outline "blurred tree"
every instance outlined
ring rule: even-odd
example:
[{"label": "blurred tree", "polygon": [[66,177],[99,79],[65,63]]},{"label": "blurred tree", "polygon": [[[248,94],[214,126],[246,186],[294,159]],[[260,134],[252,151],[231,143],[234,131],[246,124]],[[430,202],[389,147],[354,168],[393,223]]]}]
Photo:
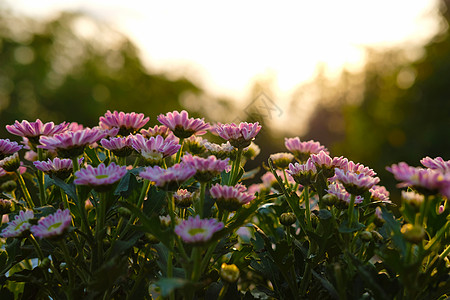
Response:
[{"label": "blurred tree", "polygon": [[123,35],[83,14],[77,13],[61,13],[55,20],[40,22],[21,16],[15,16],[5,9],[0,9],[0,135],[6,137],[5,125],[24,119],[33,121],[37,118],[47,122],[75,121],[87,126],[94,126],[98,124],[98,118],[105,113],[107,109],[140,112],[152,117],[150,123],[155,123],[157,114],[183,108],[179,101],[183,94],[200,95],[204,92],[187,79],[170,80],[163,74],[151,74],[144,67],[139,57],[137,48]]},{"label": "blurred tree", "polygon": [[420,159],[426,156],[441,156],[445,159],[450,159],[450,85],[447,78],[450,73],[450,36],[447,24],[450,18],[448,1],[444,1],[441,10],[445,20],[440,33],[424,47],[420,58],[411,61],[402,49],[380,52],[368,50],[368,61],[362,72],[354,73],[344,72],[338,84],[331,84],[322,78],[316,84],[321,86],[320,102],[310,122],[308,137],[317,139],[330,147],[333,155],[342,155],[374,168],[382,179],[382,183],[392,186],[394,182],[392,175],[385,171],[385,166],[401,161],[417,166]]}]

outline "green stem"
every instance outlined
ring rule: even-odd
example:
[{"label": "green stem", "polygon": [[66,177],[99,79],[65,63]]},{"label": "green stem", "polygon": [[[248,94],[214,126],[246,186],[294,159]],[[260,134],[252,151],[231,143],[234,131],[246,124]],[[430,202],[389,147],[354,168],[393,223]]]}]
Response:
[{"label": "green stem", "polygon": [[107,193],[99,193],[99,203],[96,210],[97,216],[97,222],[95,230],[95,235],[97,243],[97,255],[98,265],[99,267],[102,263],[104,253],[103,252],[103,240],[105,229],[106,209]]},{"label": "green stem", "polygon": [[304,272],[301,282],[300,287],[300,295],[302,296],[306,295],[307,290],[310,279],[311,273],[311,263],[308,261],[307,261]]},{"label": "green stem", "polygon": [[206,182],[201,182],[200,193],[199,201],[196,206],[195,209],[196,213],[202,218],[204,214],[203,211],[205,198]]},{"label": "green stem", "polygon": [[180,161],[181,155],[183,150],[184,142],[184,138],[180,138],[180,141],[179,142],[181,146],[179,150],[176,155],[175,163],[179,163]]},{"label": "green stem", "polygon": [[428,196],[425,196],[424,200],[422,204],[419,219],[418,224],[421,226],[426,227],[427,215],[430,205],[430,200]]},{"label": "green stem", "polygon": [[191,279],[193,282],[197,282],[199,279],[201,275],[202,264],[201,253],[199,247],[195,246],[194,247],[191,254],[191,260],[193,263],[193,270],[191,275]]},{"label": "green stem", "polygon": [[356,196],[352,194],[351,193],[351,197],[350,202],[348,208],[348,224],[349,228],[351,228],[353,224],[353,217],[354,205]]},{"label": "green stem", "polygon": [[[71,256],[67,247],[67,246],[63,240],[62,239],[59,243],[64,254],[67,265],[69,278],[69,287],[71,291],[72,290],[74,285],[74,277],[73,273],[74,267],[72,263]],[[69,298],[72,298],[72,292],[70,291]]]},{"label": "green stem", "polygon": [[437,233],[427,244],[424,248],[425,251],[431,251],[431,250],[435,244],[439,242],[441,237],[446,233],[447,233],[450,226],[450,221],[447,221],[447,222]]},{"label": "green stem", "polygon": [[[89,235],[88,236],[92,237],[92,233],[89,224],[85,207],[85,199],[80,199],[79,190],[78,191],[78,186],[75,185],[76,190],[77,200],[74,199],[76,203],[78,209],[81,215],[82,223],[82,231],[87,233]],[[79,169],[78,158],[73,156],[72,160],[73,166],[73,171],[74,177],[75,179],[75,174]]]},{"label": "green stem", "polygon": [[240,164],[242,155],[243,149],[239,148],[237,152],[235,162],[234,160],[233,165],[231,173],[229,179],[228,185],[235,185],[237,180],[237,177],[239,173],[240,168]]},{"label": "green stem", "polygon": [[225,295],[226,295],[229,285],[227,282],[224,282],[224,284],[221,290],[220,291],[218,298],[218,300],[220,300],[224,299]]},{"label": "green stem", "polygon": [[[29,239],[32,243],[34,247],[35,248],[38,255],[38,257],[41,263],[44,259],[44,256],[39,244],[36,240],[34,236],[31,233],[29,236]],[[48,275],[47,270],[44,270],[44,272],[45,280],[48,281]]]},{"label": "green stem", "polygon": [[[147,194],[150,187],[150,181],[145,179],[143,183],[143,184],[140,195],[138,200],[137,207],[139,209],[141,209],[144,199]],[[132,213],[128,222],[123,231],[120,235],[122,236],[127,233],[129,229],[136,219],[136,214]]]},{"label": "green stem", "polygon": [[303,195],[305,204],[306,212],[305,210],[306,220],[307,226],[309,230],[312,230],[311,215],[310,205],[309,196],[309,188],[310,187],[306,186],[304,188]]},{"label": "green stem", "polygon": [[29,192],[27,188],[24,180],[18,169],[15,172],[18,178],[19,184],[21,188],[28,207],[29,209],[33,209],[34,208],[34,204],[31,197]]},{"label": "green stem", "polygon": [[[47,204],[45,189],[44,180],[44,174],[42,171],[38,170],[37,171],[37,179],[39,187],[39,189],[40,201],[39,206]],[[37,148],[38,160],[41,161],[43,160],[43,149],[41,148]]]}]

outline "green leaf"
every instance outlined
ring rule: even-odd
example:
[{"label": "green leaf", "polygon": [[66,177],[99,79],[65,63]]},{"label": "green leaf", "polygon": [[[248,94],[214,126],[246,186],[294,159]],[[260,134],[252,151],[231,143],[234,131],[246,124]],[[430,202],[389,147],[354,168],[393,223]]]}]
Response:
[{"label": "green leaf", "polygon": [[165,206],[166,200],[166,192],[157,189],[156,186],[152,185],[149,190],[147,195],[147,199],[143,204],[143,211],[145,215],[150,217],[155,215],[159,215],[159,214]]},{"label": "green leaf", "polygon": [[312,274],[315,278],[319,280],[322,285],[330,294],[333,299],[338,299],[339,297],[337,290],[334,287],[327,279],[321,276],[316,272],[313,270],[312,269]]},{"label": "green leaf", "polygon": [[344,220],[340,225],[339,228],[339,232],[344,233],[350,233],[358,231],[366,227],[365,226],[365,225],[358,222],[358,223],[356,222],[352,224],[352,227],[349,227],[348,220]]},{"label": "green leaf", "polygon": [[96,150],[90,147],[86,147],[85,149],[85,153],[91,162],[91,164],[93,167],[97,167],[101,162],[97,155]]},{"label": "green leaf", "polygon": [[171,292],[175,291],[177,289],[182,288],[189,284],[189,281],[186,280],[181,278],[162,278],[155,283],[160,287],[161,291],[161,295],[164,297],[168,297],[169,296]]},{"label": "green leaf", "polygon": [[139,190],[142,185],[138,183],[134,174],[130,171],[128,171],[125,175],[119,182],[114,192],[114,195],[119,195],[123,197],[124,198],[128,198],[134,191]]},{"label": "green leaf", "polygon": [[403,257],[406,255],[406,244],[402,234],[401,231],[400,223],[396,220],[394,218],[393,214],[387,211],[386,207],[381,207],[383,220],[384,219],[386,222],[386,227],[391,230],[394,234],[392,238],[393,241],[395,245],[399,248],[401,252]]},{"label": "green leaf", "polygon": [[128,258],[127,256],[115,256],[110,260],[106,262],[93,274],[93,278],[89,284],[90,288],[96,291],[101,292],[105,291],[113,286],[119,278],[125,276],[127,272]]},{"label": "green leaf", "polygon": [[318,213],[318,217],[323,220],[326,220],[331,218],[332,216],[331,212],[329,210],[325,209],[320,209]]},{"label": "green leaf", "polygon": [[55,177],[54,176],[53,180],[56,186],[57,186],[63,190],[67,195],[75,201],[78,201],[78,198],[76,192],[76,188],[74,184],[73,183],[69,184],[68,184],[59,178]]},{"label": "green leaf", "polygon": [[141,236],[145,235],[141,232],[133,232],[132,236],[126,240],[117,240],[114,244],[114,246],[111,252],[111,256],[119,255],[134,246]]}]

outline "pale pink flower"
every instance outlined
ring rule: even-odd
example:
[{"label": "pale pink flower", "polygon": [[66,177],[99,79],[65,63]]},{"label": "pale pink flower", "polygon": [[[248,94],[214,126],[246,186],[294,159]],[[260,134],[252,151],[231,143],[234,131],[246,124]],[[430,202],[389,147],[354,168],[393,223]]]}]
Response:
[{"label": "pale pink flower", "polygon": [[433,159],[427,156],[420,161],[424,166],[431,169],[440,171],[443,173],[450,173],[450,160],[446,161],[444,161],[442,157],[437,157]]},{"label": "pale pink flower", "polygon": [[419,210],[425,198],[424,195],[417,193],[413,191],[402,191],[401,193],[401,197],[403,201],[404,201],[418,210]]},{"label": "pale pink flower", "polygon": [[382,202],[391,203],[391,201],[389,198],[390,194],[389,191],[383,186],[375,185],[368,191],[370,191],[372,199],[375,201],[380,201]]},{"label": "pale pink flower", "polygon": [[[269,188],[274,187],[278,187],[276,178],[272,172],[267,172],[261,176],[261,180],[264,187]],[[284,181],[284,174],[282,170],[275,170],[277,175]],[[295,182],[292,176],[286,176],[289,184],[295,184]]]},{"label": "pale pink flower", "polygon": [[15,135],[28,138],[33,145],[37,145],[41,136],[52,136],[63,132],[67,130],[68,124],[64,122],[56,126],[53,122],[43,123],[38,119],[34,122],[29,122],[25,120],[21,122],[15,121],[14,125],[6,125],[7,131]]},{"label": "pale pink flower", "polygon": [[158,166],[148,167],[139,173],[139,176],[150,181],[155,182],[156,186],[169,191],[176,191],[181,184],[196,174],[196,170],[191,166],[184,163],[180,163],[166,169],[164,169]]},{"label": "pale pink flower", "polygon": [[318,154],[312,154],[310,155],[310,159],[314,164],[318,170],[318,171],[322,171],[325,177],[328,178],[333,177],[335,173],[335,168],[341,168],[347,165],[349,161],[345,158],[341,156],[342,157],[337,157],[331,158],[325,151],[321,150]]},{"label": "pale pink flower", "polygon": [[164,139],[162,136],[150,137],[150,139],[146,139],[143,135],[137,134],[132,140],[132,145],[135,150],[140,153],[140,154],[145,160],[151,164],[155,164],[160,162],[161,160],[174,154],[182,147],[172,139],[168,138]]},{"label": "pale pink flower", "polygon": [[117,111],[111,112],[109,109],[105,114],[105,115],[100,118],[99,126],[104,129],[119,128],[118,134],[122,136],[126,136],[134,133],[147,124],[149,117],[144,118],[144,114],[132,112],[132,113],[117,112]]},{"label": "pale pink flower", "polygon": [[373,170],[368,167],[365,167],[365,166],[359,163],[355,163],[352,161],[348,161],[345,165],[344,161],[338,168],[346,172],[352,172],[356,174],[363,174],[366,176],[374,176],[378,174]]},{"label": "pale pink flower", "polygon": [[84,185],[89,186],[93,188],[98,191],[103,191],[108,189],[122,178],[127,173],[126,166],[118,166],[113,162],[107,166],[102,163],[97,167],[95,168],[88,164],[85,169],[81,169],[75,173],[75,177],[74,184],[79,185]]},{"label": "pale pink flower", "polygon": [[59,237],[67,231],[71,224],[72,219],[69,210],[67,209],[64,210],[58,209],[55,213],[48,216],[39,220],[37,225],[32,226],[30,229],[33,235],[41,239],[46,238],[50,238]]},{"label": "pale pink flower", "polygon": [[115,155],[119,157],[126,157],[130,155],[133,151],[132,142],[134,137],[130,135],[131,136],[121,137],[114,137],[107,139],[102,139],[100,142],[103,147],[108,150],[109,150]]},{"label": "pale pink flower", "polygon": [[318,154],[323,151],[327,154],[329,154],[328,150],[318,142],[312,140],[308,141],[302,142],[298,136],[294,138],[285,138],[285,145],[288,150],[293,153],[295,157],[296,157],[301,161],[305,161],[309,158],[311,154]]},{"label": "pale pink flower", "polygon": [[190,192],[188,190],[184,189],[178,189],[173,195],[175,204],[179,207],[185,208],[189,207],[192,203],[196,193]]},{"label": "pale pink flower", "polygon": [[363,173],[358,174],[351,171],[344,171],[340,169],[335,169],[336,177],[344,186],[347,191],[352,194],[357,195],[362,195],[380,181],[379,177],[374,177],[368,176]]},{"label": "pale pink flower", "polygon": [[225,170],[228,166],[229,160],[228,158],[224,160],[218,159],[212,155],[206,158],[195,156],[190,155],[192,154],[187,154],[182,157],[182,161],[192,166],[196,171],[194,178],[201,182],[207,182],[211,180]]},{"label": "pale pink flower", "polygon": [[166,126],[162,125],[155,125],[154,127],[150,127],[147,129],[141,129],[140,132],[144,137],[148,138],[152,137],[156,137],[158,135],[163,136],[161,137],[166,138],[170,135],[173,135],[172,131]]},{"label": "pale pink flower", "polygon": [[219,208],[224,209],[230,211],[235,211],[243,205],[248,203],[257,197],[252,194],[246,193],[246,189],[244,185],[239,184],[235,186],[223,186],[219,184],[216,184],[211,187],[210,192],[212,197],[216,199],[216,202]]},{"label": "pale pink flower", "polygon": [[261,127],[258,122],[254,123],[241,122],[239,125],[233,123],[229,124],[222,124],[218,123],[215,128],[218,135],[224,139],[230,142],[231,145],[239,149],[242,149],[248,147],[261,129]]},{"label": "pale pink flower", "polygon": [[23,146],[18,144],[17,142],[11,141],[8,139],[0,139],[0,160],[17,152],[22,149]]},{"label": "pale pink flower", "polygon": [[179,236],[180,236],[183,242],[190,244],[201,244],[206,242],[210,240],[215,232],[217,232],[224,228],[224,224],[221,222],[219,222],[215,219],[201,219],[198,215],[194,218],[190,216],[187,220],[183,220],[179,225],[175,226],[174,232]]},{"label": "pale pink flower", "polygon": [[19,155],[16,151],[15,153],[11,155],[0,160],[0,167],[4,169],[5,171],[9,172],[13,172],[17,170],[21,165],[21,161],[20,160]]},{"label": "pale pink flower", "polygon": [[71,131],[79,131],[85,129],[85,127],[83,125],[76,122],[71,122],[68,127],[68,130]]},{"label": "pale pink flower", "polygon": [[32,210],[27,210],[25,211],[20,211],[19,214],[14,217],[14,220],[10,221],[7,226],[2,230],[1,235],[3,238],[16,237],[20,237],[25,234],[30,228],[31,227],[30,220],[34,218],[34,214]]},{"label": "pale pink flower", "polygon": [[185,138],[189,137],[194,134],[201,135],[205,134],[210,127],[210,125],[204,122],[204,118],[200,119],[189,118],[188,113],[184,110],[180,112],[177,111],[169,112],[165,115],[161,114],[156,119],[162,124],[168,127],[174,134],[176,136],[180,138]]},{"label": "pale pink flower", "polygon": [[235,149],[234,148],[229,142],[223,143],[220,145],[215,143],[207,142],[202,143],[209,153],[215,156],[220,159],[230,158],[232,156],[233,152]]},{"label": "pale pink flower", "polygon": [[41,146],[40,144],[39,148],[43,148],[49,150],[55,150],[61,157],[65,158],[69,158],[76,157],[83,154],[85,147],[95,143],[104,137],[109,133],[103,130],[86,128],[86,129],[78,131],[68,131],[63,133],[57,134],[51,137],[45,136],[41,136],[40,140]]},{"label": "pale pink flower", "polygon": [[274,167],[275,167],[282,170],[287,168],[289,165],[294,159],[294,155],[290,153],[287,153],[282,152],[278,153],[272,154],[270,156],[271,161],[272,160]]}]

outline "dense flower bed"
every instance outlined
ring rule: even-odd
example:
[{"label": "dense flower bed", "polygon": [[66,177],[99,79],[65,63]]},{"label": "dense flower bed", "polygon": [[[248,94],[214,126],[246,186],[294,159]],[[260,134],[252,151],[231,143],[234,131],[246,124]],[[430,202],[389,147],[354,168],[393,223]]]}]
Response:
[{"label": "dense flower bed", "polygon": [[[301,141],[298,137],[285,139],[286,153],[274,153],[262,167],[266,169],[260,184],[246,185],[246,181],[256,175],[256,170],[245,170],[246,161],[258,155],[260,149],[253,142],[262,128],[258,123],[210,124],[199,118],[190,118],[186,111],[161,114],[156,118],[162,125],[145,128],[149,118],[140,113],[108,112],[99,119],[99,127],[86,128],[76,123],[16,122],[5,127],[11,134],[22,138],[22,143],[0,138],[0,213],[3,217],[0,237],[0,294],[2,299],[38,298],[47,299],[153,299],[161,297],[171,299],[414,299],[443,299],[450,295],[449,229],[450,161],[427,157],[420,161],[424,167],[413,167],[401,162],[387,168],[399,182],[399,188],[403,189],[401,207],[394,205],[374,170],[343,157],[334,157],[317,141]],[[201,137],[208,133],[222,138],[224,143],[216,144]]]}]

